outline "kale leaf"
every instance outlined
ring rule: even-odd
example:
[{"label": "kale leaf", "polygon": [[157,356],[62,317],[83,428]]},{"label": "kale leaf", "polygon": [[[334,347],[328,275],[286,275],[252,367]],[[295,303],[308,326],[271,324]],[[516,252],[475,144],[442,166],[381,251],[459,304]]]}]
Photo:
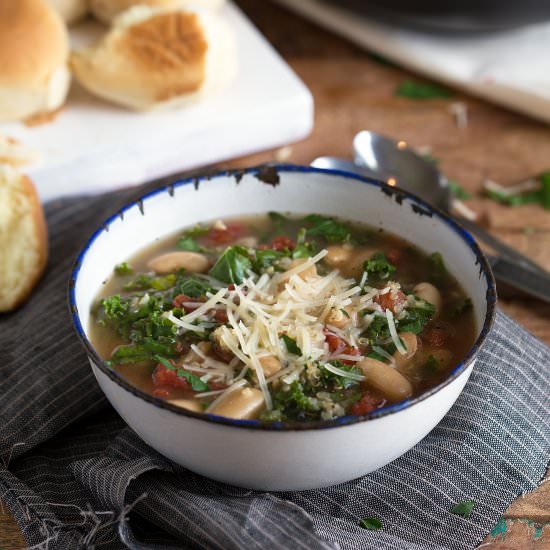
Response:
[{"label": "kale leaf", "polygon": [[416,307],[410,307],[406,309],[406,313],[404,317],[395,322],[399,332],[410,332],[418,335],[423,330],[425,326],[435,315],[435,306],[427,301],[419,302]]},{"label": "kale leaf", "polygon": [[195,252],[203,252],[204,248],[200,246],[194,237],[184,235],[179,239],[177,243],[177,247],[181,250]]},{"label": "kale leaf", "polygon": [[116,265],[114,269],[115,273],[118,275],[123,276],[128,275],[133,273],[133,270],[131,266],[126,262],[122,262],[122,263]]},{"label": "kale leaf", "polygon": [[453,94],[450,90],[434,83],[421,83],[410,80],[405,80],[395,89],[395,95],[417,100],[423,100],[441,98],[450,98]]},{"label": "kale leaf", "polygon": [[379,280],[385,280],[389,278],[392,273],[396,271],[396,267],[390,263],[383,252],[375,252],[370,259],[364,262],[364,270],[372,277]]},{"label": "kale leaf", "polygon": [[300,356],[302,355],[302,351],[298,345],[297,344],[296,340],[290,337],[286,334],[282,334],[281,337],[288,352],[295,355]]},{"label": "kale leaf", "polygon": [[214,290],[205,278],[204,279],[195,275],[189,276],[179,276],[175,288],[175,294],[183,294],[190,297],[195,298],[214,292]]},{"label": "kale leaf", "polygon": [[240,284],[247,275],[247,271],[252,268],[252,263],[248,255],[246,248],[239,246],[230,246],[223,252],[209,272],[212,277],[229,284]]},{"label": "kale leaf", "polygon": [[319,236],[323,237],[330,242],[342,242],[348,240],[351,235],[351,230],[349,226],[332,218],[315,214],[313,214],[306,217],[304,221],[308,226],[306,232],[307,236]]}]

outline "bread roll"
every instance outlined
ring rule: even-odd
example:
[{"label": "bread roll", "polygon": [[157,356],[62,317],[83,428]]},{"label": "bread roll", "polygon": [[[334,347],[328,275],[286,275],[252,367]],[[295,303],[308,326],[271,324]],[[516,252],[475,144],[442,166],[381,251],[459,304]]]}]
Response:
[{"label": "bread roll", "polygon": [[62,105],[66,97],[70,81],[70,74],[67,67],[68,50],[68,37],[66,27],[61,18],[44,0],[0,0],[0,121],[21,119],[55,110]]},{"label": "bread roll", "polygon": [[50,5],[57,11],[68,25],[72,24],[83,18],[88,13],[88,0],[47,0]]},{"label": "bread roll", "polygon": [[42,274],[47,260],[47,232],[43,211],[34,186],[28,178],[9,166],[0,166],[0,313],[14,309],[26,299]]},{"label": "bread roll", "polygon": [[90,9],[93,15],[104,22],[110,24],[117,15],[130,8],[139,5],[144,5],[155,8],[176,8],[186,6],[192,6],[217,9],[223,5],[226,0],[90,0]]},{"label": "bread roll", "polygon": [[169,107],[180,106],[200,98],[206,93],[223,88],[236,72],[236,52],[230,29],[214,13],[190,11],[182,9],[171,11],[139,6],[129,10],[117,18],[111,30],[97,44],[72,54],[71,65],[75,76],[83,86],[96,95],[124,106],[138,110],[145,110],[157,107]]}]

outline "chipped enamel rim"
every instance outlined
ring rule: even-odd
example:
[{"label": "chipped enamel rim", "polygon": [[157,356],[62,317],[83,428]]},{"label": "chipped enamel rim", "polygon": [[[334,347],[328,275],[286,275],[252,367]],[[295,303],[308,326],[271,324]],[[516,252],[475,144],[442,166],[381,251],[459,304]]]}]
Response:
[{"label": "chipped enamel rim", "polygon": [[[220,424],[240,428],[274,431],[298,431],[334,428],[364,422],[397,413],[427,399],[459,377],[470,365],[477,355],[486,340],[494,322],[497,298],[495,281],[487,259],[469,232],[462,227],[448,215],[405,190],[390,186],[383,182],[341,170],[321,169],[308,166],[285,164],[275,164],[252,167],[246,169],[221,171],[175,181],[151,191],[125,206],[110,217],[92,234],[74,262],[69,282],[69,304],[72,320],[78,336],[95,366],[112,381],[138,398],[175,414],[205,422]],[[484,277],[487,283],[486,300],[487,310],[482,328],[474,344],[463,361],[457,364],[446,379],[438,385],[414,398],[390,405],[361,416],[348,415],[328,420],[302,422],[298,421],[264,422],[257,420],[238,420],[210,414],[189,411],[146,393],[131,384],[115,371],[108,367],[99,355],[85,333],[76,304],[75,290],[80,270],[87,253],[99,235],[108,230],[110,224],[121,217],[127,211],[133,208],[139,208],[142,213],[147,202],[164,193],[173,195],[175,188],[186,185],[194,185],[199,192],[201,182],[222,177],[234,177],[237,183],[246,174],[253,174],[261,183],[276,186],[278,182],[278,174],[286,172],[316,173],[341,177],[364,184],[377,187],[385,194],[392,197],[400,204],[408,203],[414,211],[421,215],[434,216],[448,225],[474,254],[480,271],[480,278]]]}]

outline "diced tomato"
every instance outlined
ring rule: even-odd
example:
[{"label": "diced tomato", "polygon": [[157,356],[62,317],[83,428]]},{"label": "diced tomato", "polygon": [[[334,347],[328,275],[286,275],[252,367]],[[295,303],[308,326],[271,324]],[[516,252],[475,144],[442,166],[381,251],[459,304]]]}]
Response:
[{"label": "diced tomato", "polygon": [[173,299],[172,306],[179,308],[184,309],[186,313],[193,311],[199,307],[206,299],[205,297],[190,297],[184,294],[179,294]]},{"label": "diced tomato", "polygon": [[425,329],[421,335],[422,340],[423,340],[432,346],[437,348],[445,345],[450,335],[448,330],[444,327],[440,326],[430,326]]},{"label": "diced tomato", "polygon": [[205,236],[204,241],[205,244],[216,246],[230,244],[242,237],[247,233],[248,229],[247,225],[242,223],[232,222],[230,223],[225,223],[226,229],[221,229],[213,226]]},{"label": "diced tomato", "polygon": [[177,388],[188,391],[192,389],[190,384],[185,377],[177,377],[177,371],[169,369],[161,363],[159,363],[152,374],[152,378],[155,389]]},{"label": "diced tomato", "polygon": [[[359,349],[350,345],[350,344],[343,339],[325,329],[325,340],[328,344],[330,352],[340,354],[346,355],[357,356],[362,355]],[[355,363],[354,361],[344,359],[340,361],[347,365],[351,365]]]},{"label": "diced tomato", "polygon": [[407,299],[407,297],[402,291],[398,291],[394,293],[390,291],[376,297],[374,299],[384,310],[389,309],[394,313],[400,309],[405,303]]},{"label": "diced tomato", "polygon": [[351,407],[350,412],[353,415],[362,415],[367,414],[385,405],[386,400],[380,396],[371,392],[367,392],[369,393],[364,393],[360,400],[358,401]]},{"label": "diced tomato", "polygon": [[158,387],[160,388],[155,388],[153,391],[153,396],[165,399],[169,397],[170,395],[170,390],[164,387]]},{"label": "diced tomato", "polygon": [[393,264],[397,265],[401,262],[402,258],[403,260],[404,250],[399,248],[396,248],[389,250],[386,255],[389,261]]},{"label": "diced tomato", "polygon": [[292,250],[296,247],[296,243],[291,239],[287,237],[283,236],[278,236],[273,239],[271,244],[271,248],[278,251],[282,251],[286,249]]}]

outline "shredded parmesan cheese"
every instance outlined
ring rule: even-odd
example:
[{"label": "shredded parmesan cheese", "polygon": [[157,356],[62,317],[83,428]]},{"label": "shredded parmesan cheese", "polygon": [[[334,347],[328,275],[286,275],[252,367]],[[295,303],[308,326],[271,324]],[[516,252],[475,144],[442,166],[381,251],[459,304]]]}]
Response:
[{"label": "shredded parmesan cheese", "polygon": [[407,354],[407,350],[403,345],[397,333],[393,314],[390,309],[386,309],[386,316],[391,337],[396,347],[400,354],[405,355]]}]

